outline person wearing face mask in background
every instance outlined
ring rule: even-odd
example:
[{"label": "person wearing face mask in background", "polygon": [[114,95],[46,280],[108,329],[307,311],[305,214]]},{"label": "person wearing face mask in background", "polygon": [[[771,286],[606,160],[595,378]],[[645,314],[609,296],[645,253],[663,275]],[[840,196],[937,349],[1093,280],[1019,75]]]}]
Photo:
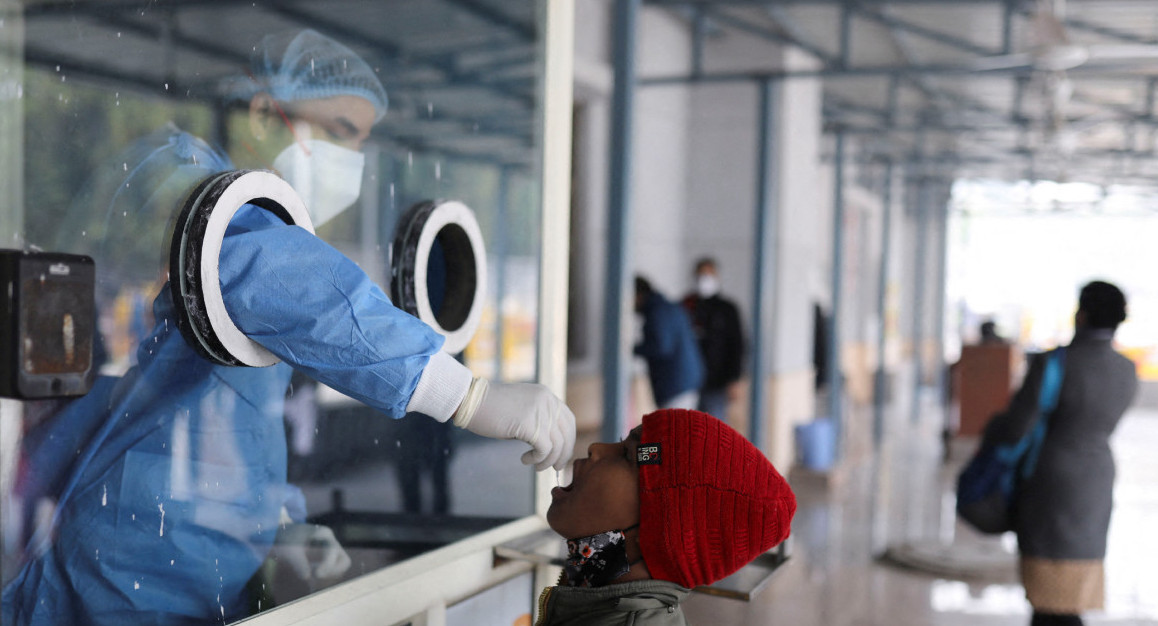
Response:
[{"label": "person wearing face mask in background", "polygon": [[734,303],[721,295],[721,283],[715,259],[705,257],[696,262],[694,271],[695,289],[683,298],[683,304],[691,319],[706,369],[706,376],[700,392],[698,410],[726,420],[729,403],[738,399],[744,352],[744,340],[739,311]]},{"label": "person wearing face mask in background", "polygon": [[542,385],[492,383],[477,377],[441,349],[444,338],[418,319],[396,308],[356,264],[319,238],[253,205],[242,206],[229,224],[219,256],[221,290],[228,315],[239,329],[282,360],[274,366],[259,368],[219,366],[199,356],[179,332],[167,279],[166,227],[186,193],[208,175],[235,168],[272,168],[285,177],[304,199],[316,227],[339,213],[356,200],[362,179],[361,145],[387,108],[386,94],[371,68],[350,49],[312,30],[265,38],[256,48],[250,75],[230,85],[230,93],[248,101],[248,134],[229,156],[171,124],[143,140],[95,176],[74,208],[89,219],[84,240],[61,249],[93,255],[98,273],[98,307],[106,306],[127,285],[152,285],[155,294],[150,329],[126,364],[107,362],[90,393],[67,404],[26,438],[22,461],[32,478],[19,488],[26,502],[53,501],[52,516],[30,536],[23,565],[3,589],[3,624],[177,624],[237,621],[251,613],[246,584],[278,542],[327,544],[320,562],[305,560],[305,549],[281,553],[303,576],[333,577],[350,565],[329,530],[305,524],[302,493],[286,482],[285,395],[294,369],[394,418],[417,412],[488,437],[521,440],[531,445],[522,462],[560,470],[570,460],[575,434],[573,413]]}]

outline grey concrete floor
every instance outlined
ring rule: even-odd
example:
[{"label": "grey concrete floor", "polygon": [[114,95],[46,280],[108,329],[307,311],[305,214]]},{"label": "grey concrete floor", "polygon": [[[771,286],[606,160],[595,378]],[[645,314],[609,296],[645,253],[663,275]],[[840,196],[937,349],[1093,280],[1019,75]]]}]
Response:
[{"label": "grey concrete floor", "polygon": [[[869,455],[858,463],[845,463],[834,486],[812,480],[794,481],[800,505],[793,525],[792,558],[750,603],[695,593],[686,604],[686,614],[693,625],[895,626],[936,625],[1020,626],[1029,622],[1030,609],[1015,575],[1014,538],[981,536],[955,520],[952,490],[957,470],[968,456],[968,447],[951,446],[948,461],[943,456],[938,424],[890,425],[891,434],[876,463]],[[1125,416],[1112,442],[1119,469],[1107,559],[1107,603],[1105,610],[1085,616],[1089,626],[1158,624],[1158,456],[1153,451],[1158,443],[1158,410],[1134,409]],[[988,567],[949,567],[952,576],[935,567],[903,568],[879,556],[900,547],[941,555],[931,561],[946,567],[975,555],[989,555]]]}]

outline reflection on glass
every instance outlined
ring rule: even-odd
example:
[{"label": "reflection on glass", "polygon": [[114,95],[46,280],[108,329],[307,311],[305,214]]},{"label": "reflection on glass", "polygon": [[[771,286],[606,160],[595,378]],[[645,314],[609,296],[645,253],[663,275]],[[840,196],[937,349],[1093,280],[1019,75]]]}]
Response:
[{"label": "reflection on glass", "polygon": [[[84,398],[23,403],[20,446],[10,446],[15,478],[3,497],[3,623],[174,623],[236,620],[532,512],[532,472],[518,461],[525,444],[489,440],[404,410],[406,398],[382,399],[415,365],[400,363],[398,380],[382,380],[358,402],[317,381],[323,368],[310,361],[319,345],[344,345],[324,306],[380,296],[370,287],[344,293],[343,277],[365,274],[374,284],[388,285],[390,244],[399,215],[418,201],[457,198],[475,210],[488,246],[488,282],[482,327],[460,358],[475,374],[510,380],[529,380],[535,372],[539,239],[536,54],[533,2],[506,2],[486,11],[464,11],[456,3],[364,0],[255,6],[250,2],[184,3],[174,6],[92,3],[4,5],[6,24],[21,24],[23,145],[0,136],[0,148],[23,164],[23,207],[5,207],[3,224],[22,224],[21,242],[49,250],[93,255],[97,264],[98,337],[93,352],[102,376]],[[209,174],[235,168],[275,169],[306,199],[319,236],[352,262],[324,267],[333,285],[285,279],[272,288],[242,290],[251,319],[293,320],[292,345],[305,367],[220,367],[195,355],[176,323],[167,285],[172,219],[191,188]],[[222,284],[244,284],[272,259],[311,266],[335,259],[306,238],[261,240],[271,213],[242,209],[229,231],[274,250],[253,255],[222,249]],[[424,341],[411,320],[374,346],[397,360]]]}]

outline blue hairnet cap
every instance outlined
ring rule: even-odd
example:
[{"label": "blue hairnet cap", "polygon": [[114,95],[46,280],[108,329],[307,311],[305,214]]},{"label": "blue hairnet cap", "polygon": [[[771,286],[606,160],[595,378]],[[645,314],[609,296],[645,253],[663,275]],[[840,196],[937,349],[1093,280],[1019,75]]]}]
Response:
[{"label": "blue hairnet cap", "polygon": [[386,92],[372,68],[351,49],[311,29],[306,29],[299,32],[287,34],[267,35],[256,48],[252,61],[253,77],[258,91],[268,92],[274,99],[283,102],[348,95],[360,96],[371,102],[376,110],[375,121],[381,120],[387,109],[388,101]]}]

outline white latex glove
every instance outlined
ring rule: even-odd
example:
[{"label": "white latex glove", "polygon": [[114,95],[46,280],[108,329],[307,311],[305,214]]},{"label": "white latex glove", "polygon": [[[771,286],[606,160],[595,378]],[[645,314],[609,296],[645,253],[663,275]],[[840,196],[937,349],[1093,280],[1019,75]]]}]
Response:
[{"label": "white latex glove", "polygon": [[278,560],[286,562],[300,579],[307,581],[311,580],[337,577],[346,571],[351,565],[351,559],[338,542],[332,530],[327,526],[294,523],[283,510],[282,525],[278,533],[274,551]]},{"label": "white latex glove", "polygon": [[455,425],[486,437],[501,439],[518,439],[529,444],[533,447],[521,457],[524,464],[534,464],[538,472],[551,467],[561,471],[571,459],[576,437],[575,418],[571,410],[543,385],[528,383],[493,383],[484,378],[475,378],[453,418]]}]

